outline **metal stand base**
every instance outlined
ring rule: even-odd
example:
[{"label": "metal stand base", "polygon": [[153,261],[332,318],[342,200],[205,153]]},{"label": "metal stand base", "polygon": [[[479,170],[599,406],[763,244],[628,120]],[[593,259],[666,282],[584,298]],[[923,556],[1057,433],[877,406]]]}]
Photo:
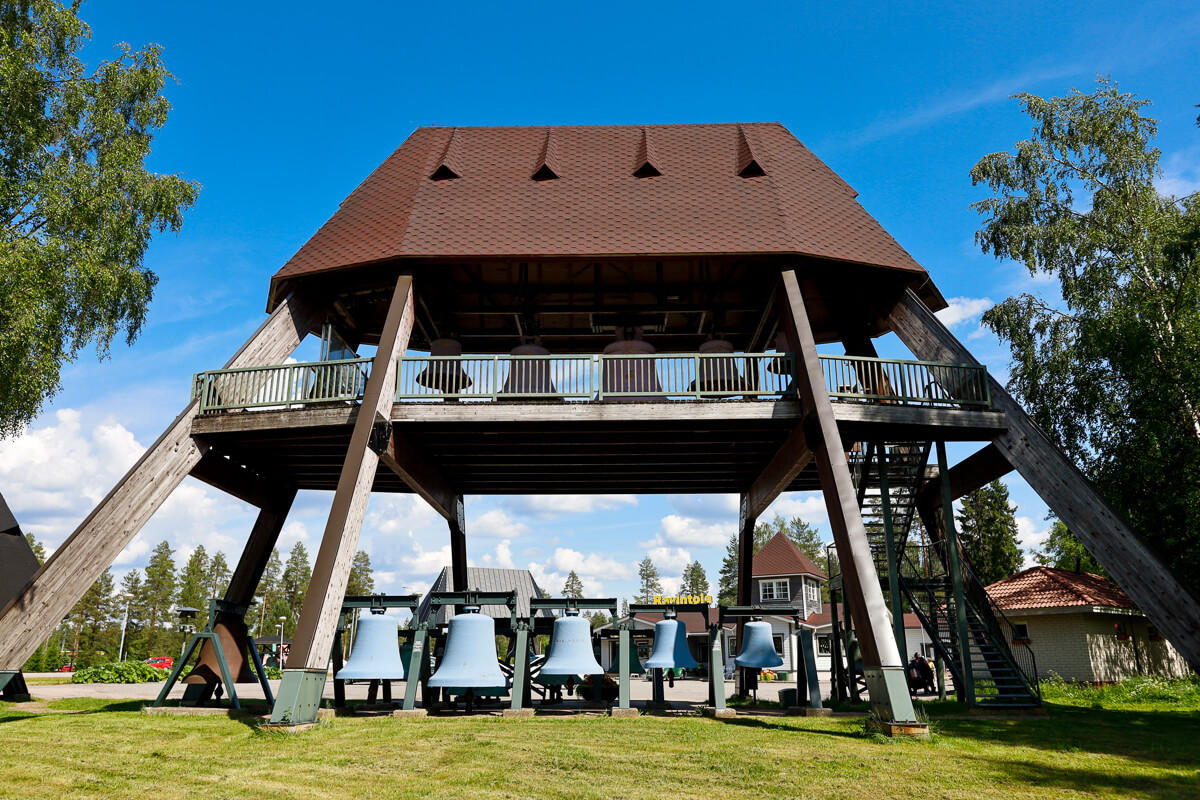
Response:
[{"label": "metal stand base", "polygon": [[914,724],[918,722],[909,691],[904,667],[893,667],[869,668],[864,670],[864,676],[870,697],[872,709],[879,719],[895,723],[909,723]]},{"label": "metal stand base", "polygon": [[326,679],[326,670],[285,669],[270,721],[271,726],[295,726],[316,723]]}]

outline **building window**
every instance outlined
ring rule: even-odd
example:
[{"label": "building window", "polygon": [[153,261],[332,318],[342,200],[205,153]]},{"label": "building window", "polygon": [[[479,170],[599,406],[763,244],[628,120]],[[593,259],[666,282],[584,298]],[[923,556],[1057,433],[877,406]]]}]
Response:
[{"label": "building window", "polygon": [[806,595],[809,602],[816,604],[820,602],[820,590],[818,582],[805,580]]},{"label": "building window", "polygon": [[1013,623],[1013,643],[1018,644],[1029,644],[1030,640],[1027,623]]},{"label": "building window", "polygon": [[773,635],[773,641],[774,647],[776,654],[782,658],[783,654],[783,637],[780,635]]},{"label": "building window", "polygon": [[818,635],[816,638],[816,647],[818,655],[831,655],[831,635]]},{"label": "building window", "polygon": [[788,581],[786,580],[768,580],[760,581],[760,600],[765,601],[786,600],[790,599],[788,591]]},{"label": "building window", "polygon": [[1154,626],[1149,626],[1147,630],[1149,641],[1162,641],[1162,637],[1158,629]]}]

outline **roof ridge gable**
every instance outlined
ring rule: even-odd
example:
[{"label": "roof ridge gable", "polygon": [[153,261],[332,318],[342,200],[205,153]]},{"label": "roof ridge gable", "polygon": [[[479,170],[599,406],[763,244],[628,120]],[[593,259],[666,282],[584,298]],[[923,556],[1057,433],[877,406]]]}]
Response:
[{"label": "roof ridge gable", "polygon": [[644,178],[661,176],[662,170],[658,156],[649,136],[649,129],[642,126],[635,161],[634,177]]},{"label": "roof ridge gable", "polygon": [[451,134],[443,149],[433,173],[429,176],[431,180],[439,181],[459,178],[463,176],[463,171],[461,165],[461,141],[457,127],[451,129]]},{"label": "roof ridge gable", "polygon": [[762,177],[766,175],[762,160],[748,137],[742,123],[738,123],[736,127],[738,151],[737,170],[738,176],[745,178]]},{"label": "roof ridge gable", "polygon": [[553,127],[547,127],[546,132],[531,178],[536,181],[541,181],[557,179],[561,176],[558,147]]}]

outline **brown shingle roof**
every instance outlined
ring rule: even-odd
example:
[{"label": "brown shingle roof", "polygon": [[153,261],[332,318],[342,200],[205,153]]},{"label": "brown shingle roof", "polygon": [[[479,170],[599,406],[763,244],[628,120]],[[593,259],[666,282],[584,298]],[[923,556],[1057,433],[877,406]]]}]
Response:
[{"label": "brown shingle roof", "polygon": [[[458,257],[792,253],[923,273],[923,268],[855,201],[856,193],[779,123],[701,125],[419,128],[350,195],[330,219],[276,274],[277,279],[400,257]],[[661,175],[635,177],[630,163],[647,158]],[[766,173],[757,177],[739,176],[751,159]],[[554,172],[555,179],[533,180],[534,173],[544,164]]]},{"label": "brown shingle roof", "polygon": [[1091,573],[1078,573],[1066,570],[1039,566],[1024,571],[1016,575],[989,585],[986,590],[1001,609],[1031,609],[1078,606],[1106,606],[1120,608],[1135,608],[1132,600],[1115,584],[1107,578]]},{"label": "brown shingle roof", "polygon": [[781,531],[773,537],[754,555],[752,565],[752,576],[760,576],[806,574],[826,578],[825,573],[793,542]]}]

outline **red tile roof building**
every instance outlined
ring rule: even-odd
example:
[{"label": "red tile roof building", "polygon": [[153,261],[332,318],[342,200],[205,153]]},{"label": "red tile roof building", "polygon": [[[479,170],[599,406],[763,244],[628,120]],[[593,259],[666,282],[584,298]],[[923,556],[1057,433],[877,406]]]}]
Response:
[{"label": "red tile roof building", "polygon": [[773,537],[753,556],[752,575],[756,577],[794,575],[811,575],[823,580],[827,580],[825,573],[784,533],[780,532]]},{"label": "red tile roof building", "polygon": [[1134,604],[1126,593],[1107,578],[1091,573],[1079,573],[1061,569],[1040,566],[1031,568],[1009,578],[997,582],[987,587],[987,592],[1003,610],[1056,608],[1078,606],[1104,606],[1123,609],[1134,609]]}]

